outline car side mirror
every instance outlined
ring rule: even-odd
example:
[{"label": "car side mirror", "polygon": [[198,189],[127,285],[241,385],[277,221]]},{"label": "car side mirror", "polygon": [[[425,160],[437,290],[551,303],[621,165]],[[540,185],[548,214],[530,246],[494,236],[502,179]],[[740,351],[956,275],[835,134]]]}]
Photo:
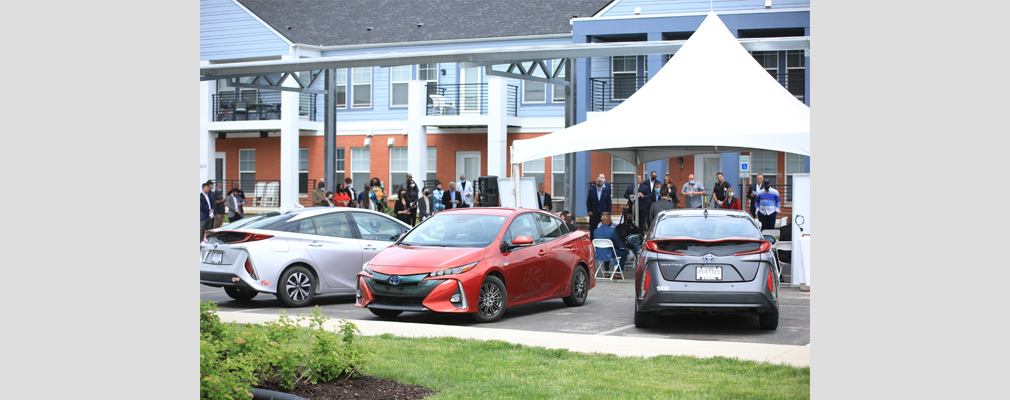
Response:
[{"label": "car side mirror", "polygon": [[528,246],[532,244],[533,244],[533,239],[531,237],[527,236],[517,236],[517,237],[513,239],[512,244],[514,246]]},{"label": "car side mirror", "polygon": [[641,244],[642,242],[642,235],[638,234],[627,235],[626,241],[628,244],[637,246]]}]

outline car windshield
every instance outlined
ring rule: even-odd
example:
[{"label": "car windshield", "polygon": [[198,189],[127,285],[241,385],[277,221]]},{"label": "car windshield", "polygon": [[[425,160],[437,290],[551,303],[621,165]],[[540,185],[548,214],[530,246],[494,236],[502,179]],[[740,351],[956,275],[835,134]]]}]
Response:
[{"label": "car windshield", "polygon": [[266,213],[254,215],[222,226],[220,229],[223,230],[232,230],[242,228],[250,224],[261,220],[270,217],[280,215],[280,213],[276,211],[272,211]]},{"label": "car windshield", "polygon": [[400,245],[419,246],[474,247],[486,247],[496,238],[507,217],[498,215],[456,214],[437,214],[413,229],[401,240]]},{"label": "car windshield", "polygon": [[257,220],[245,225],[241,226],[242,229],[260,229],[271,230],[280,224],[287,221],[296,215],[294,214],[279,214],[270,216]]},{"label": "car windshield", "polygon": [[711,240],[727,238],[743,238],[760,239],[761,235],[757,228],[746,218],[727,217],[679,216],[661,219],[656,227],[655,234],[656,238],[670,238],[679,237],[706,240]]}]

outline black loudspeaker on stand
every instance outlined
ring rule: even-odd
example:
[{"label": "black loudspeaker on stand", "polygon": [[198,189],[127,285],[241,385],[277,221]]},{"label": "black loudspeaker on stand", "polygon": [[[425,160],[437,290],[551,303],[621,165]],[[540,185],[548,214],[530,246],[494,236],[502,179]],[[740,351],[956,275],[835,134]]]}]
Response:
[{"label": "black loudspeaker on stand", "polygon": [[498,183],[498,176],[480,176],[478,178],[477,187],[479,195],[478,200],[480,207],[499,207],[500,205]]}]

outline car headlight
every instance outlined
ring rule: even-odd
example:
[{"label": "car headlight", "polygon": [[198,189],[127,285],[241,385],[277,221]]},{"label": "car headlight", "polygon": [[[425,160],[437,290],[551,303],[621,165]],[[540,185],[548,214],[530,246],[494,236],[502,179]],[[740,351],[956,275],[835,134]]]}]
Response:
[{"label": "car headlight", "polygon": [[368,266],[369,262],[365,262],[364,264],[363,262],[362,269],[363,271],[369,274],[374,274],[373,271],[368,268]]},{"label": "car headlight", "polygon": [[462,266],[450,269],[429,273],[429,277],[436,277],[461,273],[466,272],[474,268],[479,262],[475,262]]}]

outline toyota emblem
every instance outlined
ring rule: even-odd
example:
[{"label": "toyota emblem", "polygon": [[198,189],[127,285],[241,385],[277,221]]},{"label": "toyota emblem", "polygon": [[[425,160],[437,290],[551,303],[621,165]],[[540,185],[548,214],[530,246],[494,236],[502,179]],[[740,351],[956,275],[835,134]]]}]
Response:
[{"label": "toyota emblem", "polygon": [[704,255],[703,258],[704,261],[709,263],[714,262],[716,257],[715,258],[714,254],[709,253]]},{"label": "toyota emblem", "polygon": [[397,276],[391,276],[389,280],[389,282],[393,285],[398,285],[400,282],[400,278]]}]

